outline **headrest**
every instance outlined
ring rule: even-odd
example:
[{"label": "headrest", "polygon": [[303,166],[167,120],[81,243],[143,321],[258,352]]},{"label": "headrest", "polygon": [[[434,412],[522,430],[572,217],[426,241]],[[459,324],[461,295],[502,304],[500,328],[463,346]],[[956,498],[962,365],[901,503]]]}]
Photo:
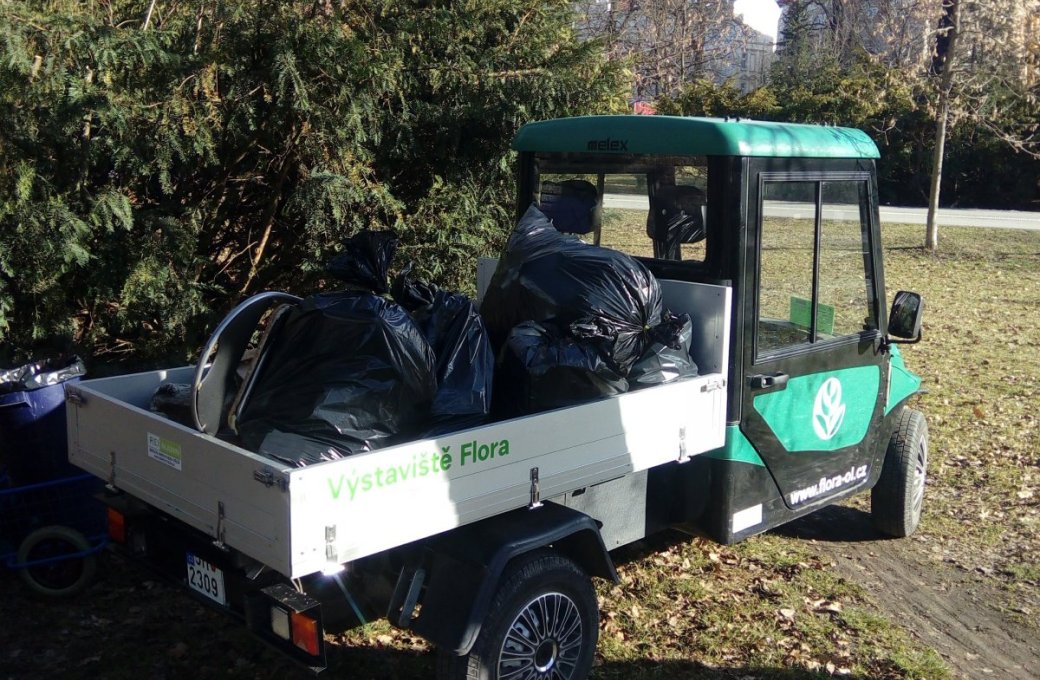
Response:
[{"label": "headrest", "polygon": [[696,186],[688,185],[666,185],[657,189],[653,198],[654,209],[659,213],[663,211],[668,213],[683,212],[689,213],[700,212],[700,207],[706,204],[706,193]]},{"label": "headrest", "polygon": [[585,180],[570,179],[561,182],[547,181],[542,183],[539,209],[551,220],[558,231],[566,233],[586,234],[593,230],[595,224],[594,215],[598,200],[598,191],[592,183]]}]

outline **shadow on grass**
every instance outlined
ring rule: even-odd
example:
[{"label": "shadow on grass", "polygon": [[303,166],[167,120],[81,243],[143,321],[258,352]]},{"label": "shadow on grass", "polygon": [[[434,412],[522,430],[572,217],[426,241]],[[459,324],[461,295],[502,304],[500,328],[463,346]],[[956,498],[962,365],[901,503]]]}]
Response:
[{"label": "shadow on grass", "polygon": [[696,538],[711,540],[707,535],[691,526],[685,529],[667,528],[652,534],[644,538],[611,551],[610,555],[614,562],[618,566],[644,559],[662,551],[668,550],[687,543]]},{"label": "shadow on grass", "polygon": [[891,246],[886,246],[885,251],[916,251],[925,254],[934,254],[922,245],[893,245]]},{"label": "shadow on grass", "polygon": [[[367,647],[352,647],[348,645],[340,645],[331,650],[328,656],[329,668],[319,676],[331,680],[335,679],[350,680],[382,680],[386,678],[397,678],[404,680],[436,677],[436,654],[423,650],[382,649]],[[301,680],[304,676],[301,671]]]},{"label": "shadow on grass", "polygon": [[[815,672],[803,669],[748,667],[720,668],[708,668],[695,662],[685,661],[627,661],[623,662],[609,661],[595,667],[589,677],[592,680],[648,680],[652,679],[665,680],[821,680],[835,677],[825,671]],[[840,676],[852,680],[868,680],[866,676],[854,675]]]},{"label": "shadow on grass", "polygon": [[795,539],[824,541],[829,542],[875,542],[891,538],[876,530],[873,525],[869,513],[854,508],[842,506],[828,506],[772,530],[777,535]]},{"label": "shadow on grass", "polygon": [[[694,661],[678,660],[655,661],[645,660],[626,661],[601,661],[591,670],[589,680],[821,680],[834,677],[825,671],[815,672],[803,669],[756,667],[723,667],[709,668]],[[417,680],[436,677],[434,653],[391,649],[380,650],[343,647],[338,649],[330,658],[330,669],[320,677],[332,679],[353,680],[381,680],[392,678],[399,680]],[[851,680],[867,680],[866,676],[846,675]]]}]

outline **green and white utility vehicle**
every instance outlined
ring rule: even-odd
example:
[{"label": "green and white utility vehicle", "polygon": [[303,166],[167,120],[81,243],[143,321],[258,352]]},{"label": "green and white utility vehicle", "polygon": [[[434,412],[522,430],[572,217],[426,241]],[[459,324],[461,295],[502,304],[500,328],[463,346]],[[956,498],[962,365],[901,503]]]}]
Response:
[{"label": "green and white utility vehicle", "polygon": [[[591,577],[617,578],[610,551],[668,527],[696,527],[722,543],[736,542],[863,491],[871,490],[871,513],[880,532],[901,537],[915,531],[921,512],[927,457],[927,426],[922,414],[906,405],[921,383],[904,365],[896,343],[920,340],[922,301],[915,293],[898,292],[887,311],[875,173],[876,147],[864,133],[849,128],[644,115],[552,120],[526,125],[512,143],[519,157],[519,215],[547,191],[572,191],[590,199],[591,240],[632,252],[660,279],[666,307],[694,319],[692,354],[701,375],[586,403],[299,468],[246,451],[213,434],[231,414],[230,378],[261,313],[288,295],[268,293],[241,304],[217,329],[197,366],[86,381],[67,387],[70,460],[109,482],[110,534],[130,552],[185,584],[197,598],[240,617],[257,635],[316,670],[326,666],[324,633],[383,617],[432,641],[441,651],[439,670],[444,678],[585,678],[593,661],[599,619]],[[163,382],[193,384],[194,429],[149,412],[149,398]],[[474,263],[479,290],[486,286],[495,263]]]}]

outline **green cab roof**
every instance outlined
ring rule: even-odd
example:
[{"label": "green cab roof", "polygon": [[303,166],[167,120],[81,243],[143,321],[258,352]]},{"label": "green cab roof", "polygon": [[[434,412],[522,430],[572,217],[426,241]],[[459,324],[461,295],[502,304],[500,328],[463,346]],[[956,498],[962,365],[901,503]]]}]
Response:
[{"label": "green cab roof", "polygon": [[513,150],[534,152],[619,153],[666,155],[848,158],[879,158],[879,152],[873,141],[862,130],[839,127],[749,120],[649,115],[619,115],[565,118],[529,123],[519,130],[513,141]]}]

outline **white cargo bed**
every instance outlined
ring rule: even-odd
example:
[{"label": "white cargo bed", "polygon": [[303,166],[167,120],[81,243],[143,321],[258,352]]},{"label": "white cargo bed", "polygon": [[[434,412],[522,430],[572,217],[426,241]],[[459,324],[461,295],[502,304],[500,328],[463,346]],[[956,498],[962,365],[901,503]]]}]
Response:
[{"label": "white cargo bed", "polygon": [[689,312],[695,321],[693,356],[703,374],[696,378],[635,391],[586,404],[515,419],[297,469],[182,426],[146,410],[153,391],[162,382],[191,383],[193,367],[85,381],[68,387],[69,460],[121,489],[280,572],[294,578],[527,505],[531,501],[533,467],[537,469],[541,497],[547,498],[716,448],[724,444],[730,289],[718,286],[662,280],[666,304],[673,312]]}]

